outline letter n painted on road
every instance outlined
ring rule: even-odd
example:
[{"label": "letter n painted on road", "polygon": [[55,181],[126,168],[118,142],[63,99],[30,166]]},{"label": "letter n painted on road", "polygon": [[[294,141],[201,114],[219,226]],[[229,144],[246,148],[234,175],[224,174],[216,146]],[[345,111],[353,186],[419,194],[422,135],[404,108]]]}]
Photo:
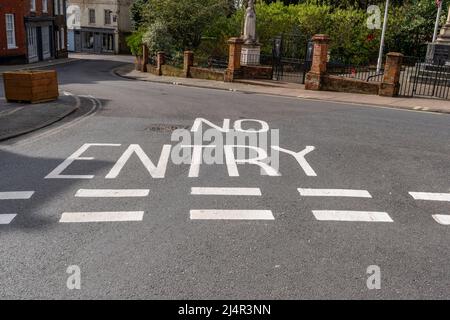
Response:
[{"label": "letter n painted on road", "polygon": [[125,165],[133,154],[134,152],[144,165],[152,177],[153,178],[164,178],[171,150],[171,145],[164,145],[161,154],[159,161],[157,166],[155,166],[148,156],[145,153],[140,146],[136,144],[129,145],[129,147],[120,158],[105,178],[108,179],[114,179],[118,176]]}]

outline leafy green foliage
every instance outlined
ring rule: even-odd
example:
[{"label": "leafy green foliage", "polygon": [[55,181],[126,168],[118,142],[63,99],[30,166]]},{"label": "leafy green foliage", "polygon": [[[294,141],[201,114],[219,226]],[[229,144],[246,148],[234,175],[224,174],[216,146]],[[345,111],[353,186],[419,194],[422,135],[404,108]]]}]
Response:
[{"label": "leafy green foliage", "polygon": [[130,49],[131,53],[136,56],[142,56],[143,52],[142,51],[142,47],[143,43],[142,41],[143,31],[136,31],[126,38],[126,40],[127,44]]},{"label": "leafy green foliage", "polygon": [[[383,14],[385,0],[256,0],[257,20],[257,36],[263,47],[263,53],[270,54],[272,47],[272,39],[280,34],[294,33],[300,35],[305,42],[317,33],[325,33],[331,35],[331,57],[338,57],[346,62],[363,63],[373,62],[377,59],[381,30],[369,30],[366,23],[368,16],[366,9],[368,5],[378,4]],[[175,52],[193,48],[198,55],[206,56],[210,55],[223,56],[227,54],[227,39],[241,35],[244,19],[246,0],[136,0],[132,11],[132,15],[136,25],[145,30],[147,42],[156,49],[166,47],[170,42],[170,46]],[[433,0],[391,0],[386,38],[386,51],[397,51],[409,55],[424,56],[427,42],[431,41],[437,9]],[[441,19],[441,23],[445,23],[448,3],[444,1]],[[160,39],[155,34],[155,23],[157,23],[163,35]],[[138,41],[137,39],[130,44],[135,45]]]}]

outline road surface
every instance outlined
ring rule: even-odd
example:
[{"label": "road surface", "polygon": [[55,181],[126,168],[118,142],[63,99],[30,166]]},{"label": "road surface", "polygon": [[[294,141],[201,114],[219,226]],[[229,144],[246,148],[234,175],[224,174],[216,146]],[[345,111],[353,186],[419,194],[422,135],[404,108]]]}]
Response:
[{"label": "road surface", "polygon": [[[0,144],[0,299],[22,298],[229,299],[425,299],[450,297],[450,116],[446,115],[195,88],[132,81],[117,77],[110,71],[123,62],[92,59],[57,67],[62,90],[80,99],[84,112],[46,129]],[[265,125],[279,130],[279,144],[268,145],[271,152],[280,147],[278,174],[261,174],[260,165],[233,163],[192,166],[188,163],[178,164],[170,157],[164,158],[177,145],[170,138],[175,129],[192,129],[196,120],[206,128],[227,128],[260,129]]]}]

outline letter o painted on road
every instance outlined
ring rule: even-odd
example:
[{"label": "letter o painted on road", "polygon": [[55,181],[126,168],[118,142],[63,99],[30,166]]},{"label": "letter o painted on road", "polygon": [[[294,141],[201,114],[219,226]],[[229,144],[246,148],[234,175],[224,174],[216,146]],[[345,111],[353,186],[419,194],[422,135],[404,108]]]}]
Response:
[{"label": "letter o painted on road", "polygon": [[[261,133],[268,132],[269,130],[269,126],[267,122],[261,120],[253,119],[240,119],[242,120],[235,121],[234,124],[234,128],[236,131],[252,133],[257,132]],[[259,130],[253,129],[248,129],[246,130],[242,129],[242,123],[244,122],[255,122],[259,123],[261,127]]]}]

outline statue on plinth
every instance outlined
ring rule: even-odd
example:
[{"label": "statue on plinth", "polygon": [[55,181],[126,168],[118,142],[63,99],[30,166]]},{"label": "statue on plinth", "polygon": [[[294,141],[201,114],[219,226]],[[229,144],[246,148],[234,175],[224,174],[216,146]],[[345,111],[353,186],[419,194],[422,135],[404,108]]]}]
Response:
[{"label": "statue on plinth", "polygon": [[244,43],[242,47],[241,60],[242,65],[260,65],[260,57],[261,45],[257,42],[256,31],[256,14],[254,0],[249,0],[247,9],[246,10],[245,20],[243,33],[243,37]]},{"label": "statue on plinth", "polygon": [[434,64],[445,64],[450,65],[450,7],[449,12],[447,18],[446,24],[442,28],[438,37],[435,42],[428,44],[427,54],[426,58],[427,62]]},{"label": "statue on plinth", "polygon": [[256,13],[254,5],[254,0],[249,0],[247,9],[246,10],[244,29],[244,40],[246,44],[255,44],[256,42]]},{"label": "statue on plinth", "polygon": [[436,42],[440,44],[450,44],[450,8],[449,6],[449,10],[446,23],[441,30],[440,34],[438,37]]}]

